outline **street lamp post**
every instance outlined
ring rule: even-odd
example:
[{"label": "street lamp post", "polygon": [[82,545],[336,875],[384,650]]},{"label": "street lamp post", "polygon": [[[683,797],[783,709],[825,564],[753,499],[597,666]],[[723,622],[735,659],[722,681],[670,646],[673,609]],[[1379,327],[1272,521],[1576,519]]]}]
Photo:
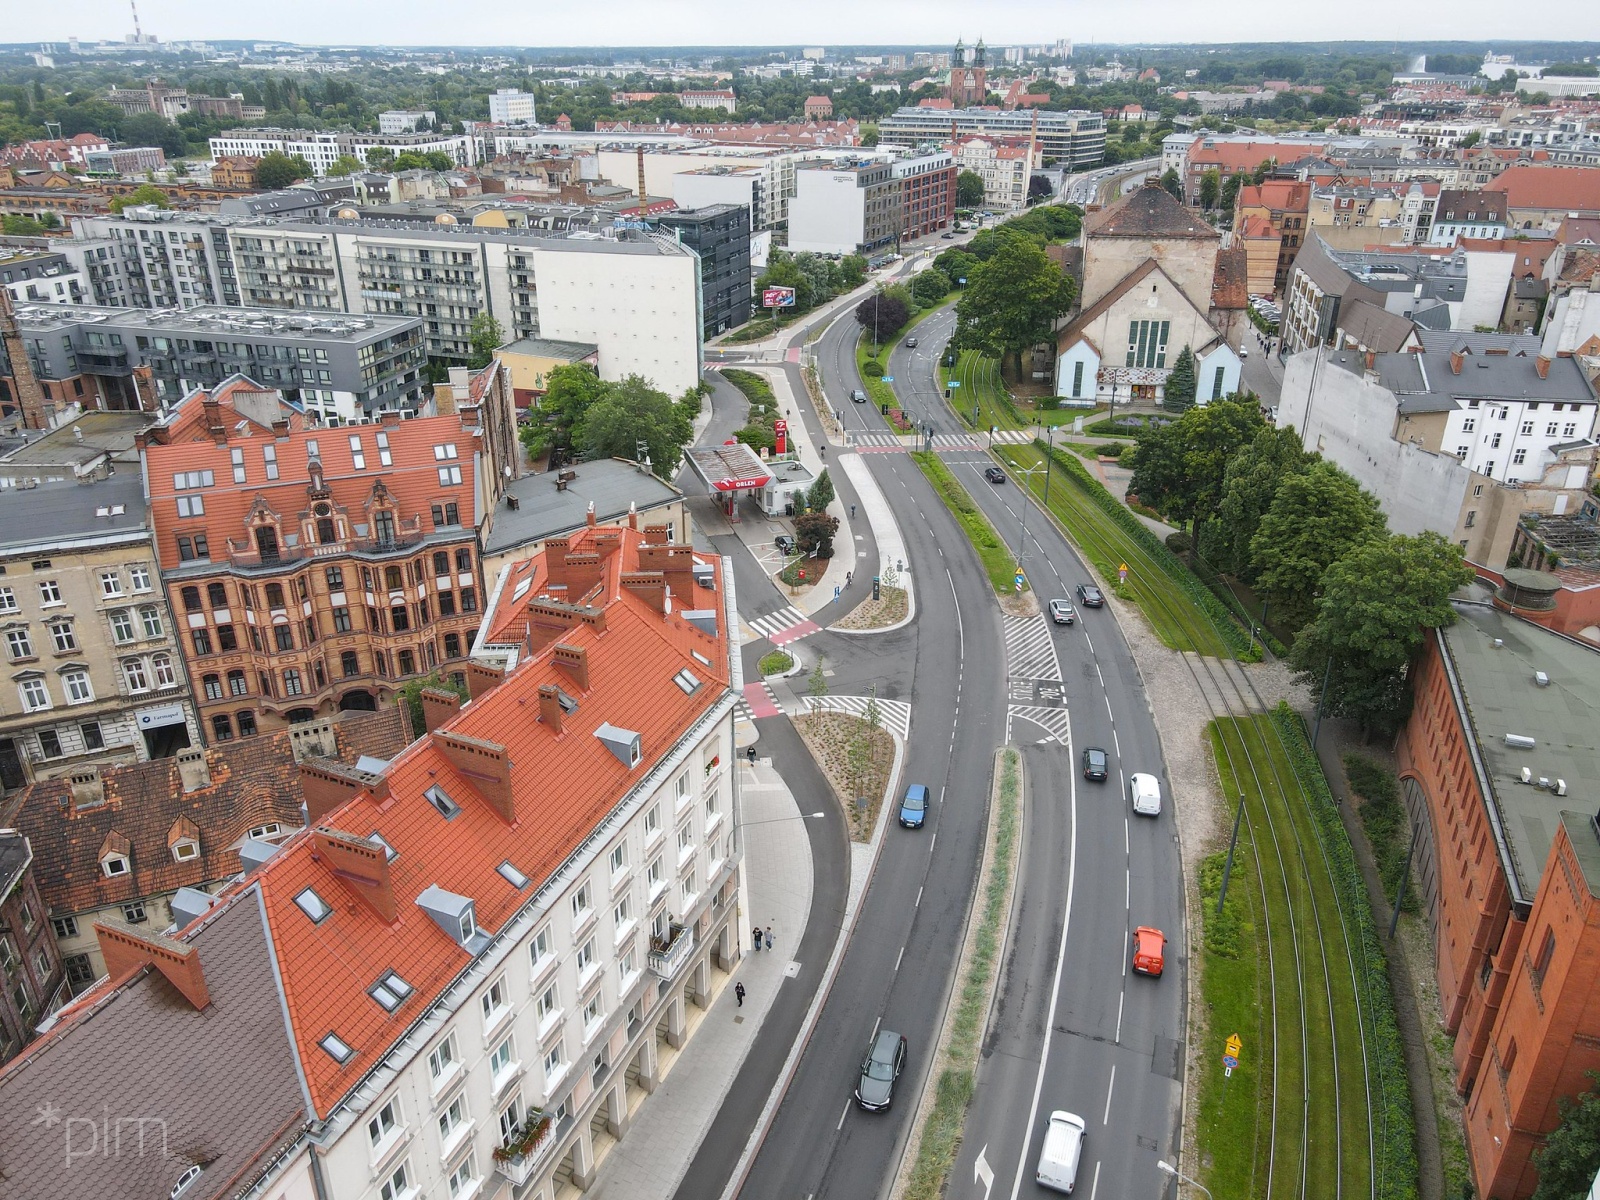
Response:
[{"label": "street lamp post", "polygon": [[1187,1183],[1205,1193],[1209,1200],[1214,1200],[1208,1189],[1197,1181],[1179,1172],[1174,1165],[1164,1160],[1158,1160],[1157,1165],[1158,1169],[1183,1183]]},{"label": "street lamp post", "polygon": [[[1025,544],[1025,529],[1026,515],[1029,505],[1029,500],[1026,490],[1019,501],[1020,518],[1019,523],[1019,543],[1017,553],[1017,569],[1021,573],[1024,556]],[[1027,487],[1031,489],[1031,476],[1041,470],[1047,470],[1047,466],[1043,464],[1036,464],[1032,467],[1016,471],[1017,474],[1028,478]]]}]

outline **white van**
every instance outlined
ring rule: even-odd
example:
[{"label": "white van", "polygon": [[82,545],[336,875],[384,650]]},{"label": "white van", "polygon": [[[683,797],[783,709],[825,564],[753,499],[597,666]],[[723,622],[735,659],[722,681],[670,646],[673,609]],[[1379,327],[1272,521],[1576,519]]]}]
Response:
[{"label": "white van", "polygon": [[1057,1110],[1051,1114],[1036,1172],[1036,1182],[1041,1186],[1064,1193],[1071,1193],[1074,1188],[1086,1132],[1084,1120],[1073,1113]]},{"label": "white van", "polygon": [[1129,780],[1129,791],[1133,812],[1140,815],[1159,816],[1161,809],[1161,792],[1159,782],[1152,774],[1134,773]]}]

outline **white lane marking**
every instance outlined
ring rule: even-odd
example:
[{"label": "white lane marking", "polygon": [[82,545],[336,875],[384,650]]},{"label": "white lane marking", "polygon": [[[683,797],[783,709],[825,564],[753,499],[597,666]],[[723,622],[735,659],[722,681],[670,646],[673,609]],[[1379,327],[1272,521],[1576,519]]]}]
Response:
[{"label": "white lane marking", "polygon": [[1108,1092],[1103,1121],[1103,1126],[1109,1123],[1109,1114],[1114,1088],[1116,1065],[1113,1064],[1109,1083],[1108,1084]]},{"label": "white lane marking", "polygon": [[[905,946],[902,946],[896,960],[895,970],[896,974],[900,968],[903,958]],[[1120,1016],[1119,1018],[1119,1029],[1120,1027]]]},{"label": "white lane marking", "polygon": [[1125,816],[1124,826],[1125,840],[1125,854],[1131,857],[1130,840],[1130,823],[1129,818]]},{"label": "white lane marking", "polygon": [[1120,1044],[1120,1031],[1123,1018],[1123,1010],[1125,998],[1125,991],[1119,994],[1119,1009],[1116,1028],[1116,1032],[1114,1040],[1117,1044]]},{"label": "white lane marking", "polygon": [[1100,1172],[1101,1161],[1097,1161],[1095,1167],[1090,1196],[1090,1200],[1095,1200]]},{"label": "white lane marking", "polygon": [[847,1101],[836,1126],[836,1132],[842,1129],[842,1125],[850,1110],[850,1101]]},{"label": "white lane marking", "polygon": [[932,835],[930,842],[930,856],[932,855],[937,839],[938,834],[937,831]]},{"label": "white lane marking", "polygon": [[920,907],[920,902],[922,895],[923,888],[919,886],[919,890],[916,899],[914,903],[914,907]]},{"label": "white lane marking", "polygon": [[983,1184],[984,1191],[984,1198],[987,1200],[994,1181],[994,1174],[993,1170],[986,1161],[986,1154],[987,1144],[980,1151],[975,1162],[975,1171],[974,1182]]},{"label": "white lane marking", "polygon": [[[1048,1012],[1051,1018],[1046,1025],[1028,1119],[1024,1127],[1025,1131],[1031,1131],[1035,1126],[1054,1028],[1054,1014],[1058,1005],[1065,958],[1066,943],[1070,929],[1075,885],[1078,828],[1076,816],[1076,790],[1077,772],[1073,771],[1069,773],[1069,809],[1071,824],[1068,885],[1067,895]],[[1014,1200],[1018,1197],[1025,1172],[1029,1146],[1025,1135],[1010,1196]],[[1068,747],[1070,752],[1071,744],[1069,731]]]},{"label": "white lane marking", "polygon": [[1114,715],[1108,693],[1104,698],[1108,713],[1108,717],[1114,725]]},{"label": "white lane marking", "polygon": [[1113,728],[1113,743],[1119,758],[1121,754],[1119,737],[1114,727]]},{"label": "white lane marking", "polygon": [[869,1036],[869,1043],[875,1040],[879,1027],[881,1024],[881,1016],[876,1019],[871,1033]]},{"label": "white lane marking", "polygon": [[1131,911],[1131,870],[1125,870],[1125,911]]}]

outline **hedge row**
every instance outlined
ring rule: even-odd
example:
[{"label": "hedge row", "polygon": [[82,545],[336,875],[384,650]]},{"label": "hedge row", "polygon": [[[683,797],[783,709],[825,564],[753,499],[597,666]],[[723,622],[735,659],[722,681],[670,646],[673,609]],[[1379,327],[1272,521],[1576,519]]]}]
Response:
[{"label": "hedge row", "polygon": [[1044,452],[1074,480],[1094,503],[1113,520],[1214,624],[1221,638],[1241,661],[1260,661],[1261,651],[1252,645],[1246,631],[1235,622],[1231,613],[1203,583],[1165,546],[1160,538],[1110,493],[1088,470],[1077,457],[1058,448],[1050,448],[1043,440],[1035,439],[1035,446]]},{"label": "hedge row", "polygon": [[1310,745],[1302,719],[1283,701],[1270,714],[1302,790],[1308,798],[1308,809],[1328,861],[1343,913],[1352,925],[1357,943],[1354,947],[1364,1018],[1363,1026],[1372,1091],[1375,1195],[1381,1200],[1416,1200],[1418,1193],[1418,1164],[1415,1145],[1416,1132],[1404,1052],[1387,971],[1387,959],[1352,847],[1319,762]]}]

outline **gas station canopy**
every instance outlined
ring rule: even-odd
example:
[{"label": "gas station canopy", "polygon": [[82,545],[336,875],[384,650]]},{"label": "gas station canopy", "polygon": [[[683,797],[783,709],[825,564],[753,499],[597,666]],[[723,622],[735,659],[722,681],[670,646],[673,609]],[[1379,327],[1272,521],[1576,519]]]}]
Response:
[{"label": "gas station canopy", "polygon": [[719,446],[693,448],[686,451],[686,457],[696,473],[709,488],[720,493],[764,488],[772,477],[772,473],[758,455],[745,443],[735,442]]}]

